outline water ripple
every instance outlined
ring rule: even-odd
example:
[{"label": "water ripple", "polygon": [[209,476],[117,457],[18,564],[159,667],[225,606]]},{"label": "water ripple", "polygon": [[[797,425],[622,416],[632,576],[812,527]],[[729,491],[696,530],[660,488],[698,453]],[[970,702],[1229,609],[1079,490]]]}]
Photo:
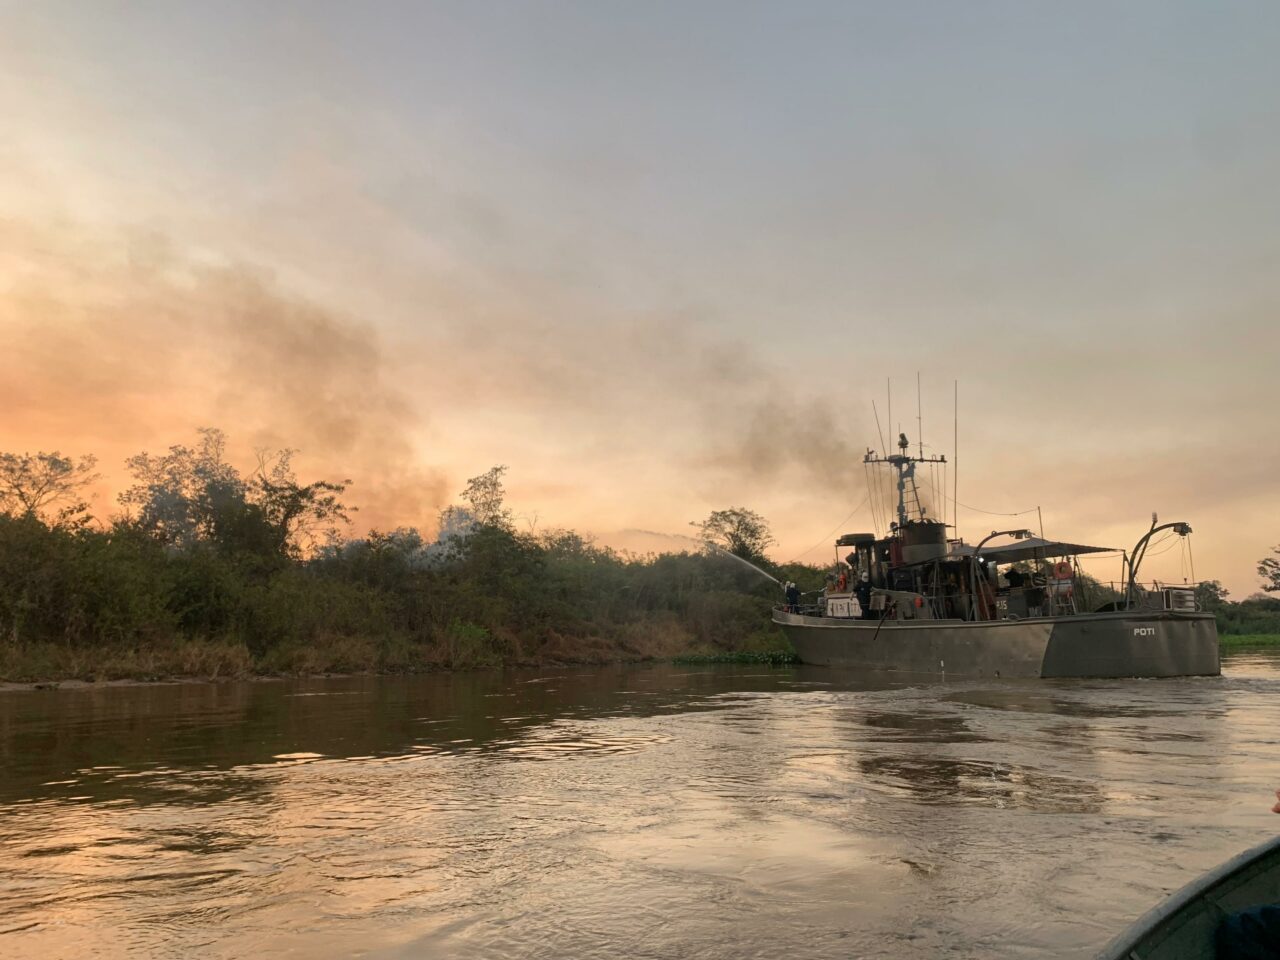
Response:
[{"label": "water ripple", "polygon": [[682,958],[975,956],[1029,960],[1087,954],[1169,889],[1273,831],[1268,805],[1272,781],[1280,782],[1280,669],[1256,658],[1217,681],[879,685],[808,668],[622,668],[537,675],[469,675],[99,690],[40,698],[0,694],[0,947],[6,959],[91,953],[108,959],[207,956],[223,960],[285,952],[312,957]]}]

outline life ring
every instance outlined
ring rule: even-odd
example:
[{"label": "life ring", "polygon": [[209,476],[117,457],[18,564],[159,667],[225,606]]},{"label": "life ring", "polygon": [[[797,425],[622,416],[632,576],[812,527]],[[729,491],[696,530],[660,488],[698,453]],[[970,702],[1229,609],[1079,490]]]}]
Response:
[{"label": "life ring", "polygon": [[843,593],[846,590],[848,582],[846,574],[841,573],[837,582],[838,590]]},{"label": "life ring", "polygon": [[1072,579],[1073,575],[1073,569],[1070,563],[1066,561],[1058,561],[1053,568],[1053,572],[1056,579],[1061,580],[1065,580]]}]

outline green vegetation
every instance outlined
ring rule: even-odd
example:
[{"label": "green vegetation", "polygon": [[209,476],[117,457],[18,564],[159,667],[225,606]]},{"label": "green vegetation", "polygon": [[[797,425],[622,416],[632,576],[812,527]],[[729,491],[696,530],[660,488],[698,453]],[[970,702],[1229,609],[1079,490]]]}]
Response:
[{"label": "green vegetation", "polygon": [[[176,446],[163,455],[140,454],[127,462],[135,481],[119,498],[125,512],[105,523],[93,521],[77,494],[93,477],[93,461],[46,454],[0,457],[0,680],[143,678],[482,668],[502,665],[665,658],[693,652],[702,657],[748,656],[752,662],[779,662],[792,654],[768,616],[778,587],[735,562],[710,552],[634,557],[598,547],[571,531],[518,532],[505,505],[501,466],[470,481],[460,501],[440,515],[441,534],[429,541],[413,529],[369,532],[364,538],[342,539],[334,530],[351,512],[343,503],[346,483],[298,481],[290,466],[290,450],[264,457],[247,477],[227,462],[222,433],[207,429],[194,447]],[[795,564],[774,572],[811,590],[821,585],[822,571]]]},{"label": "green vegetation", "polygon": [[1198,585],[1196,593],[1197,600],[1202,609],[1215,614],[1219,633],[1226,643],[1230,637],[1234,646],[1237,642],[1234,638],[1257,637],[1280,635],[1280,598],[1258,593],[1238,602],[1230,601],[1228,591],[1217,581],[1207,581]]},{"label": "green vegetation", "polygon": [[1263,581],[1263,589],[1269,593],[1280,593],[1280,545],[1272,550],[1271,556],[1259,560],[1256,571]]},{"label": "green vegetation", "polygon": [[1237,634],[1220,636],[1220,646],[1224,648],[1246,648],[1280,646],[1280,633],[1272,634]]},{"label": "green vegetation", "polygon": [[690,523],[699,530],[702,540],[718,545],[734,555],[754,563],[768,563],[764,551],[775,542],[770,532],[768,522],[756,512],[743,508],[731,508],[720,511],[713,511],[705,521]]}]

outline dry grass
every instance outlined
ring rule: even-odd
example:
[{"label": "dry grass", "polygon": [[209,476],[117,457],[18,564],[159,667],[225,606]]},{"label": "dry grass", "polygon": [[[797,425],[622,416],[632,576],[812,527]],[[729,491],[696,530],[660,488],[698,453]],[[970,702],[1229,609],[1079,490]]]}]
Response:
[{"label": "dry grass", "polygon": [[401,637],[323,636],[308,643],[292,643],[273,648],[256,659],[243,642],[231,640],[160,640],[130,645],[79,647],[50,644],[0,643],[0,682],[28,683],[79,680],[85,681],[190,679],[195,680],[241,679],[256,676],[303,676],[414,673],[436,670],[492,669],[506,665],[595,664],[623,661],[669,660],[681,657],[775,659],[790,648],[770,631],[746,637],[739,650],[726,651],[698,643],[692,631],[673,617],[621,625],[607,632],[577,635],[551,631],[537,642],[508,630],[490,632],[471,624],[456,622],[424,642]]},{"label": "dry grass", "polygon": [[597,664],[627,660],[631,661],[669,659],[692,648],[694,641],[693,633],[672,618],[624,624],[611,630],[608,635],[594,633],[580,636],[551,631],[533,656],[521,658],[521,662],[533,665],[544,663]]},{"label": "dry grass", "polygon": [[0,644],[0,680],[11,682],[29,682],[67,680],[151,680],[177,678],[226,679],[247,677],[255,673],[252,655],[243,643],[228,641],[205,641],[181,640],[176,642],[88,648],[77,648],[51,644]]}]

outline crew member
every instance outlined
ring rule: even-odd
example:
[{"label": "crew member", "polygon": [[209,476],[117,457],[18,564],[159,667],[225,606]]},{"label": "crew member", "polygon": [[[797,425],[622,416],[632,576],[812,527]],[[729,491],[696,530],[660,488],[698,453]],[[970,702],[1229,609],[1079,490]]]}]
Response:
[{"label": "crew member", "polygon": [[797,586],[794,582],[787,582],[785,589],[785,595],[788,612],[797,613],[801,594]]},{"label": "crew member", "polygon": [[860,576],[859,581],[855,588],[855,594],[861,609],[861,619],[870,619],[872,614],[870,603],[871,599],[871,586],[869,574],[864,571]]}]

